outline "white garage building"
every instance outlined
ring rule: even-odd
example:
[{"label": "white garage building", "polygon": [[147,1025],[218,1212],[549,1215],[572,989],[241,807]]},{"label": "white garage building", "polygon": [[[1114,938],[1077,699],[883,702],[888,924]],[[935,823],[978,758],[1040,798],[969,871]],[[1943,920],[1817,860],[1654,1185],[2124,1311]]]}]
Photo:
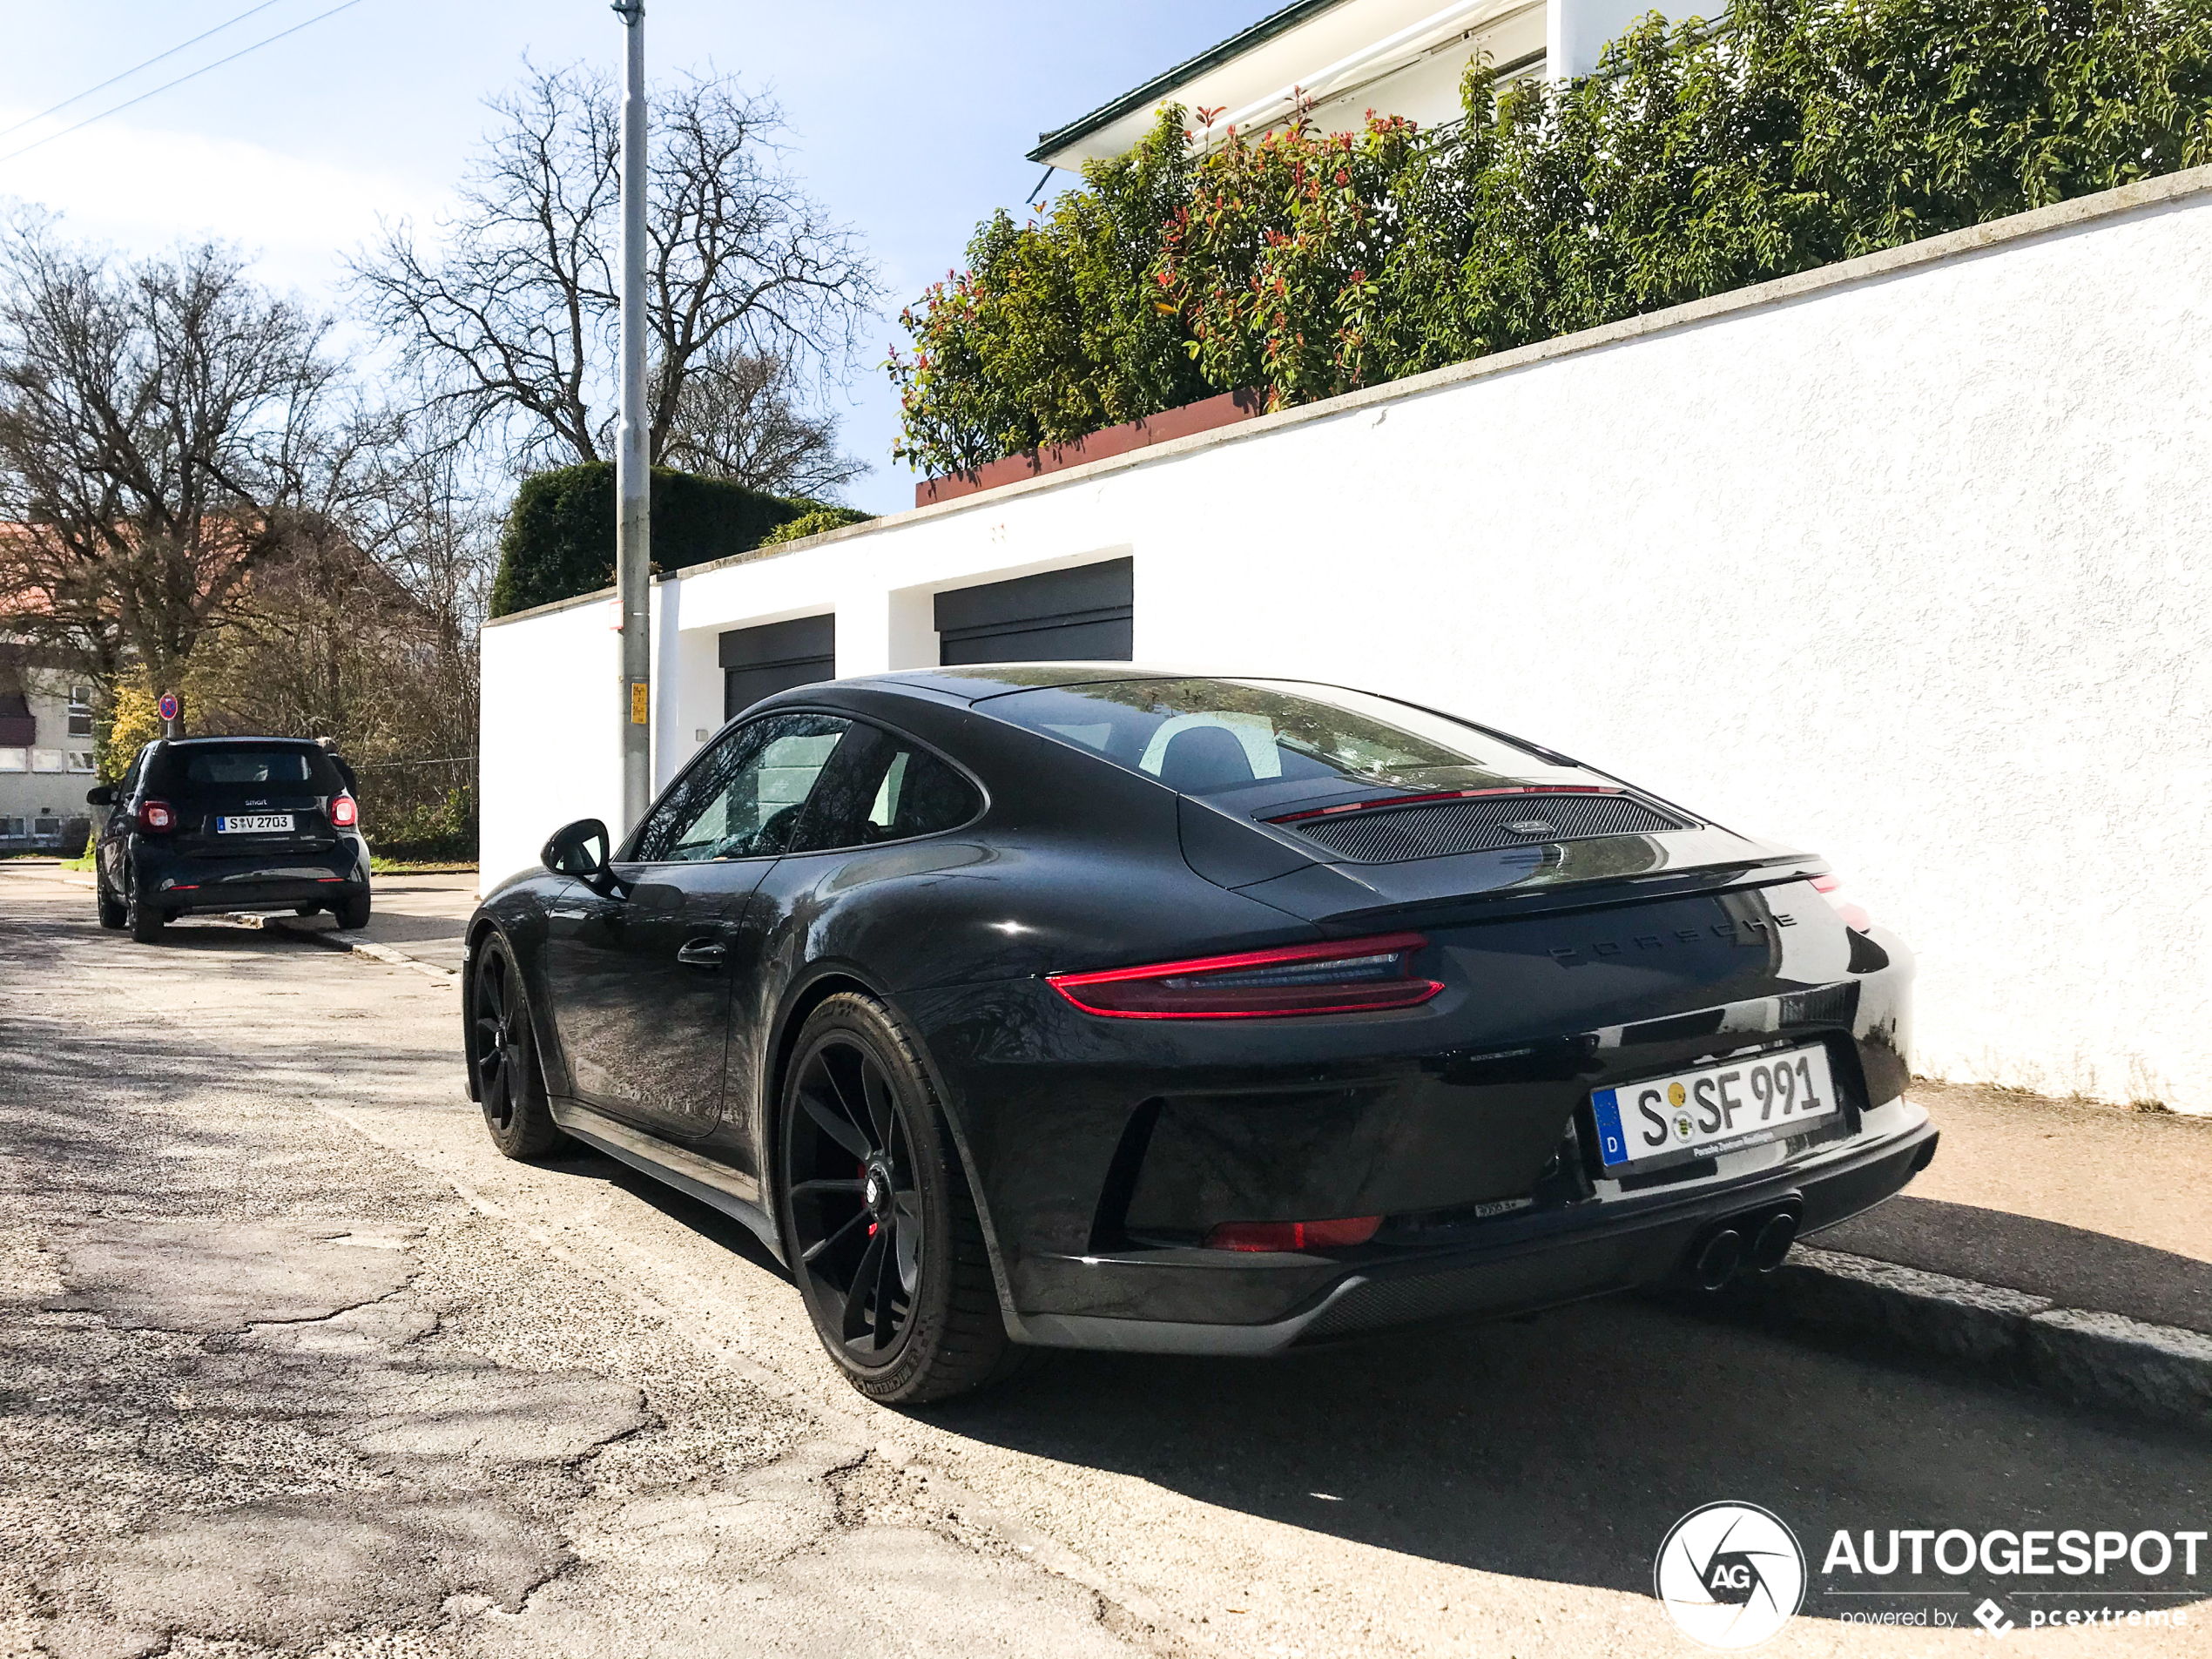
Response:
[{"label": "white garage building", "polygon": [[[1857,899],[1906,934],[1922,957],[1919,1060],[1931,1072],[2212,1109],[2212,170],[2197,171],[1396,384],[1167,442],[659,580],[653,593],[655,777],[665,781],[736,707],[781,684],[942,664],[1075,657],[1333,679],[1456,710],[1564,749],[1742,828],[1827,853]],[[483,635],[483,839],[489,880],[525,866],[559,822],[618,814],[617,639],[604,594],[500,620]]]}]

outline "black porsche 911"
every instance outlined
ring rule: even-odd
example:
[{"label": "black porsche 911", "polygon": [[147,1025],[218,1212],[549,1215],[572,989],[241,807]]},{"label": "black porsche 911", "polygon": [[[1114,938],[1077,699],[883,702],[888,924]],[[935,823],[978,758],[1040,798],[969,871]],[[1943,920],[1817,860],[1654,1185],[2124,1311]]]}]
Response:
[{"label": "black porsche 911", "polygon": [[558,830],[536,870],[491,893],[471,921],[463,1011],[471,1089],[502,1150],[525,1158],[582,1141],[739,1217],[791,1268],[828,1353],[872,1398],[915,1403],[988,1382],[1034,1346],[1256,1355],[1433,1322],[1518,1312],[1676,1277],[1710,1285],[1778,1264],[1794,1239],[1892,1196],[1933,1157],[1936,1131],[1905,1099],[1912,962],[1903,943],[1847,901],[1822,860],[1749,838],[1565,756],[1430,709],[1320,684],[1175,674],[1096,664],[931,670],[804,687],[752,706],[705,747],[618,847],[595,819]]}]

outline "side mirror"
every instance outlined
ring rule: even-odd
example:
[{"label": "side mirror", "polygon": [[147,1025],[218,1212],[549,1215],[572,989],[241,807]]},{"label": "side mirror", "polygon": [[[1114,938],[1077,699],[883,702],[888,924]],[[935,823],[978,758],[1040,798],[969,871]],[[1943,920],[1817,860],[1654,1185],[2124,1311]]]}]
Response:
[{"label": "side mirror", "polygon": [[566,825],[554,833],[542,849],[542,861],[549,871],[592,882],[607,878],[612,843],[605,824],[596,819],[585,819]]},{"label": "side mirror", "polygon": [[115,786],[104,784],[89,791],[85,798],[88,805],[98,806],[113,806],[117,798]]}]

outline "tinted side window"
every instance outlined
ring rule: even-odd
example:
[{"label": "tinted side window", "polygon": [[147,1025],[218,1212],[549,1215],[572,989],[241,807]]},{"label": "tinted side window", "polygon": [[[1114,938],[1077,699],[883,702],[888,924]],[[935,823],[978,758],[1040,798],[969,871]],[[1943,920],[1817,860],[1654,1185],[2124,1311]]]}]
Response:
[{"label": "tinted side window", "polygon": [[836,718],[813,714],[772,715],[733,730],[691,769],[649,816],[627,856],[631,862],[691,861],[770,855],[788,850],[796,837],[806,801],[849,724]]},{"label": "tinted side window", "polygon": [[975,786],[946,762],[911,741],[871,726],[856,725],[817,790],[799,851],[826,850],[905,840],[959,827],[977,815],[984,804]]}]

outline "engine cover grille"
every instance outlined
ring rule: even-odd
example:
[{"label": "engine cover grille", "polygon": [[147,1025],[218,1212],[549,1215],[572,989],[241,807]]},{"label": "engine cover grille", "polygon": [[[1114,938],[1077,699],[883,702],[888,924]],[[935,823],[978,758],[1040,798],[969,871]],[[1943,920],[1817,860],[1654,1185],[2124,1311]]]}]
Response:
[{"label": "engine cover grille", "polygon": [[1393,862],[1483,851],[1519,845],[1540,845],[1622,834],[1653,833],[1693,827],[1689,822],[1618,794],[1547,795],[1488,797],[1366,810],[1305,820],[1290,826],[1345,860],[1362,862]]}]

